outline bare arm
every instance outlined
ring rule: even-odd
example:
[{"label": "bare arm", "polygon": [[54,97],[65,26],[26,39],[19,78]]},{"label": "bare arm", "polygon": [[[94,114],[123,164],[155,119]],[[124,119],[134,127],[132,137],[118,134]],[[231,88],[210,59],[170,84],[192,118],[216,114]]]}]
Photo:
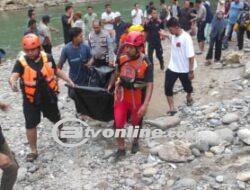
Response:
[{"label": "bare arm", "polygon": [[20,77],[20,74],[18,73],[12,73],[10,77],[9,82],[11,89],[15,92],[19,91],[18,90],[17,85],[17,81]]},{"label": "bare arm", "polygon": [[10,167],[12,162],[11,160],[7,155],[0,153],[0,168],[3,169]]},{"label": "bare arm", "polygon": [[149,82],[151,83],[147,83],[146,92],[145,101],[144,99],[143,105],[144,105],[148,106],[152,96],[153,88],[153,82]]},{"label": "bare arm", "polygon": [[115,71],[114,74],[113,73],[110,79],[108,87],[108,91],[109,91],[114,87],[117,80],[119,76],[118,66],[117,66]]},{"label": "bare arm", "polygon": [[94,58],[92,57],[87,63],[85,66],[89,67],[93,65],[94,63]]},{"label": "bare arm", "polygon": [[73,20],[74,17],[72,16],[74,15],[73,12],[72,13],[69,19],[68,20],[68,24],[71,24]]},{"label": "bare arm", "polygon": [[51,27],[49,27],[50,31],[59,33],[59,30],[55,28]]},{"label": "bare arm", "polygon": [[193,71],[194,69],[194,57],[190,57],[192,58],[189,58],[189,71]]},{"label": "bare arm", "polygon": [[164,30],[160,30],[159,34],[164,37],[168,37],[166,38],[170,39],[170,33]]},{"label": "bare arm", "polygon": [[190,57],[192,58],[189,58],[189,79],[192,80],[194,79],[194,57]]},{"label": "bare arm", "polygon": [[63,64],[59,62],[57,65],[57,68],[61,70],[62,70],[63,66]]},{"label": "bare arm", "polygon": [[113,23],[113,19],[110,20],[102,19],[102,23],[105,24],[112,24]]},{"label": "bare arm", "polygon": [[153,91],[153,82],[149,82],[148,84],[147,82],[146,93],[145,99],[143,103],[143,104],[140,108],[138,112],[139,117],[141,117],[145,116],[146,113],[149,105],[149,103],[151,99]]},{"label": "bare arm", "polygon": [[76,86],[75,85],[71,79],[60,69],[58,68],[56,71],[56,75],[60,78],[66,82],[71,86],[74,87],[72,86]]}]

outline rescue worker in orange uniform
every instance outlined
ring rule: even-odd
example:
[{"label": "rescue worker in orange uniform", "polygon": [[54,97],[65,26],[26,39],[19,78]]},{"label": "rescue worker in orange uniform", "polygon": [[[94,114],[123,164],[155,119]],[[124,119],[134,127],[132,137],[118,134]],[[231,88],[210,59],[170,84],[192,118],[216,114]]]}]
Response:
[{"label": "rescue worker in orange uniform", "polygon": [[[123,128],[127,121],[127,116],[129,112],[131,119],[131,124],[134,126],[140,126],[142,122],[143,116],[146,114],[150,100],[152,95],[153,87],[153,66],[148,60],[145,55],[141,51],[141,49],[144,44],[145,40],[143,33],[135,31],[128,33],[126,40],[126,54],[121,55],[117,62],[117,79],[115,85],[115,100],[114,107],[115,127],[119,129]],[[117,140],[118,146],[118,150],[115,155],[115,161],[117,161],[124,157],[126,152],[125,149],[125,142],[124,138],[120,137]],[[131,153],[135,154],[139,149],[138,138],[135,138],[132,145]]]},{"label": "rescue worker in orange uniform", "polygon": [[23,37],[22,42],[22,46],[24,51],[26,55],[22,56],[17,60],[9,80],[10,85],[13,91],[16,92],[18,91],[17,85],[17,81],[20,77],[20,85],[23,95],[23,110],[25,119],[26,127],[26,135],[32,152],[27,155],[27,161],[31,162],[35,160],[38,156],[37,145],[37,131],[36,126],[40,123],[41,119],[41,113],[52,122],[55,123],[61,119],[59,110],[57,104],[58,101],[57,96],[59,92],[58,86],[58,82],[57,77],[62,79],[68,83],[69,85],[74,86],[74,83],[70,79],[64,72],[57,68],[52,56],[41,51],[41,43],[39,37],[34,34],[28,34]]}]

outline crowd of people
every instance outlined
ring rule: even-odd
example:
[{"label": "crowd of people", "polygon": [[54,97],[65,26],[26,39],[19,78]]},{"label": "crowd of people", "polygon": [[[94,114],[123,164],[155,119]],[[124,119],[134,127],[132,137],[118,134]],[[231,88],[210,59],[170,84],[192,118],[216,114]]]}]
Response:
[{"label": "crowd of people", "polygon": [[[173,0],[171,5],[167,5],[164,0],[161,0],[159,8],[154,2],[149,1],[144,12],[136,2],[131,12],[131,22],[124,21],[120,12],[113,12],[111,4],[105,4],[105,10],[99,18],[92,6],[88,6],[85,15],[80,12],[74,13],[74,4],[66,4],[65,13],[61,18],[65,46],[62,49],[59,61],[57,65],[53,59],[51,31],[59,33],[59,30],[50,26],[50,15],[44,15],[38,25],[35,9],[28,10],[28,24],[22,40],[22,46],[24,54],[19,57],[14,66],[9,82],[11,89],[15,92],[19,91],[17,82],[20,78],[20,86],[23,97],[23,108],[27,138],[31,151],[27,156],[27,161],[32,162],[38,158],[37,139],[37,127],[41,120],[41,114],[54,123],[58,122],[61,118],[58,106],[58,77],[72,87],[88,85],[91,67],[115,67],[115,73],[106,90],[114,93],[114,129],[123,129],[129,117],[132,125],[141,127],[143,118],[147,112],[153,90],[154,76],[154,50],[159,63],[160,70],[165,70],[165,93],[169,107],[167,114],[172,116],[178,113],[174,103],[173,88],[178,78],[187,94],[186,99],[188,106],[192,106],[194,101],[192,97],[194,73],[197,66],[195,55],[203,55],[205,51],[205,43],[209,44],[206,60],[206,65],[212,64],[213,57],[216,63],[220,63],[222,50],[228,48],[228,42],[236,36],[238,43],[238,49],[242,50],[244,46],[244,34],[247,33],[247,37],[250,38],[250,26],[249,5],[246,1],[234,0],[219,0],[217,8],[213,11],[209,1],[197,0],[185,0],[182,6],[177,0]],[[0,188],[4,190],[11,190],[16,180],[18,165],[5,140],[0,129],[0,167],[4,172]],[[120,136],[117,140],[118,150],[115,155],[115,161],[122,159],[126,154],[124,137]],[[166,67],[163,55],[162,40],[170,40],[171,54],[169,63]],[[138,137],[133,140],[131,153],[136,153],[139,149]],[[75,99],[77,117],[84,119],[79,111],[79,103]],[[195,52],[193,42],[195,35],[198,42],[199,51]],[[69,74],[64,73],[63,68],[66,61],[69,65]],[[0,109],[7,111],[10,106],[0,103]],[[0,50],[0,61],[6,52]],[[215,45],[215,56],[212,55]],[[60,138],[64,143],[67,139]]]}]

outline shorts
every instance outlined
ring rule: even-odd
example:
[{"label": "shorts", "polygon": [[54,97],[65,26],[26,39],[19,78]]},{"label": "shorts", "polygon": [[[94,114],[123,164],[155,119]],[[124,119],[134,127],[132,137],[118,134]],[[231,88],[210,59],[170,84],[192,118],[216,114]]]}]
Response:
[{"label": "shorts", "polygon": [[197,38],[198,42],[201,42],[205,41],[205,31],[206,23],[207,22],[203,21],[199,23],[198,24]]},{"label": "shorts", "polygon": [[188,73],[178,73],[174,72],[169,69],[168,69],[165,74],[165,95],[168,96],[173,96],[173,91],[174,85],[177,79],[179,78],[185,91],[185,92],[190,93],[194,92],[193,91],[192,83],[188,76]]},{"label": "shorts", "polygon": [[23,105],[23,111],[25,119],[25,125],[26,129],[32,129],[37,127],[37,126],[41,121],[41,112],[43,115],[43,117],[45,117],[54,123],[58,122],[61,118],[57,103],[49,104],[44,104],[41,106],[36,106],[33,104],[32,104],[26,100],[24,100]]}]

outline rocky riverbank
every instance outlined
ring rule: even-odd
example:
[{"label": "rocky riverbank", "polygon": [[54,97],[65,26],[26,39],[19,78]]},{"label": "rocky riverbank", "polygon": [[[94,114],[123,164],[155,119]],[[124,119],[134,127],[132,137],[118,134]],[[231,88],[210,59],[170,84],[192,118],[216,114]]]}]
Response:
[{"label": "rocky riverbank", "polygon": [[[61,5],[70,2],[75,3],[79,3],[84,2],[82,3],[90,2],[87,0],[50,0],[1,0],[0,3],[0,11],[15,10],[16,10],[33,7],[49,7]],[[95,1],[90,1],[93,2],[97,2],[100,0],[93,0]]]},{"label": "rocky riverbank", "polygon": [[[150,190],[208,190],[213,189],[224,190],[245,190],[250,189],[250,108],[250,81],[247,77],[249,58],[249,54],[242,52],[238,53],[227,54],[223,52],[226,56],[223,65],[204,67],[202,57],[197,57],[199,65],[194,83],[195,91],[195,103],[193,107],[187,107],[183,102],[185,97],[181,87],[177,84],[175,91],[175,97],[179,112],[175,117],[169,117],[164,114],[166,110],[165,99],[162,89],[164,72],[160,71],[158,64],[155,68],[155,86],[153,98],[148,116],[144,123],[144,128],[155,129],[163,129],[164,135],[160,138],[146,138],[140,140],[142,150],[133,156],[129,150],[132,139],[127,139],[127,154],[125,159],[114,164],[112,155],[116,148],[114,139],[106,139],[101,136],[92,139],[86,144],[76,148],[65,148],[56,143],[52,137],[51,130],[52,124],[44,118],[38,129],[38,142],[40,157],[33,163],[25,163],[25,156],[29,151],[25,135],[24,120],[22,110],[22,102],[21,93],[11,93],[7,80],[14,63],[13,59],[6,61],[0,67],[0,80],[1,84],[0,93],[0,100],[10,104],[12,108],[9,113],[0,113],[2,127],[7,140],[15,153],[20,166],[17,183],[15,190],[53,190],[57,189],[64,190]],[[59,99],[59,105],[63,118],[75,118],[75,110],[73,102],[67,96],[67,90],[61,82],[61,93]],[[94,129],[110,128],[108,124],[89,120],[89,125]],[[164,55],[166,62],[169,58],[169,43],[164,42]],[[62,45],[53,50],[55,59],[58,60]]]}]

